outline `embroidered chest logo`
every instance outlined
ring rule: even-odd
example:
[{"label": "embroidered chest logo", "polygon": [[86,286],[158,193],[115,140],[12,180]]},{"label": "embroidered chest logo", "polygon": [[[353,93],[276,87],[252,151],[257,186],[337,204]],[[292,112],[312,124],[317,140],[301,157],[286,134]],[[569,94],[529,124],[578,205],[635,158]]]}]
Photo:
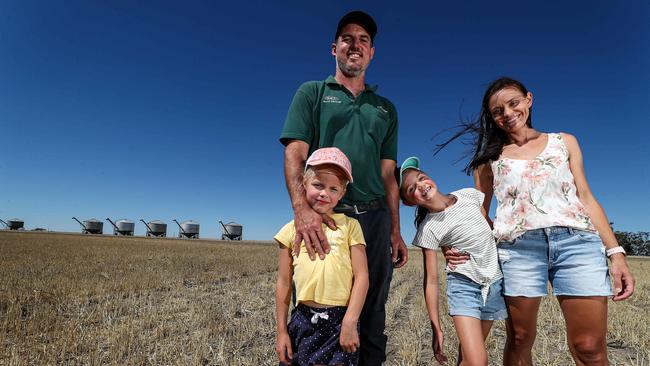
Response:
[{"label": "embroidered chest logo", "polygon": [[377,106],[377,109],[381,112],[385,114],[389,113],[388,112],[383,106]]},{"label": "embroidered chest logo", "polygon": [[326,232],[326,236],[332,252],[338,252],[339,248],[339,241],[341,240],[342,236],[341,229],[334,231],[329,230]]},{"label": "embroidered chest logo", "polygon": [[334,103],[339,104],[343,102],[338,98],[339,97],[334,96],[324,96],[322,100],[322,103]]}]

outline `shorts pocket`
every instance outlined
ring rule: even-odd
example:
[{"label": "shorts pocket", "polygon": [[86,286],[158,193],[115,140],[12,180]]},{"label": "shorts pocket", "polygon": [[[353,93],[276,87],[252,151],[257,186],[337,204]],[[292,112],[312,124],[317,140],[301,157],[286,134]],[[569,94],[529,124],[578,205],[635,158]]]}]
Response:
[{"label": "shorts pocket", "polygon": [[510,261],[511,259],[511,255],[510,250],[503,248],[499,248],[497,249],[498,255],[498,259],[500,263],[506,263]]},{"label": "shorts pocket", "polygon": [[581,240],[589,242],[599,242],[602,240],[601,239],[598,233],[588,231],[580,230],[575,230],[575,231],[580,238]]},{"label": "shorts pocket", "polygon": [[502,246],[505,247],[511,246],[515,244],[516,244],[519,239],[519,237],[516,238],[512,240],[507,240],[499,241],[497,244],[497,248]]},{"label": "shorts pocket", "polygon": [[498,243],[497,247],[498,259],[501,264],[509,262],[511,259],[511,251],[508,249],[512,247],[512,246],[516,244],[517,239],[513,239],[515,240],[507,241],[502,241]]},{"label": "shorts pocket", "polygon": [[456,283],[454,282],[459,282],[461,281],[455,273],[456,272],[448,272],[446,275],[446,280],[448,283],[451,282]]}]

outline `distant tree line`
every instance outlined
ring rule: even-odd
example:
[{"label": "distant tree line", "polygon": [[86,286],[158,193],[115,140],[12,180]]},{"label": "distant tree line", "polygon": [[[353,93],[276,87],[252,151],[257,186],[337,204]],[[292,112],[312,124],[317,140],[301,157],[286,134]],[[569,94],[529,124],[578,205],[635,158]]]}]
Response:
[{"label": "distant tree line", "polygon": [[629,232],[615,231],[614,233],[616,237],[618,242],[626,251],[628,255],[645,256],[650,256],[650,232]]}]

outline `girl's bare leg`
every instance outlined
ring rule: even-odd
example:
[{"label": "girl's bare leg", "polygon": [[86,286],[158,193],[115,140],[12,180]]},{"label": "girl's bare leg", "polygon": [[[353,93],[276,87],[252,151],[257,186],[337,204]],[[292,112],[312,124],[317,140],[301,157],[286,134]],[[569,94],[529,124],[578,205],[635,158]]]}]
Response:
[{"label": "girl's bare leg", "polygon": [[482,334],[483,334],[484,344],[490,332],[493,322],[492,320],[481,320]]},{"label": "girl's bare leg", "polygon": [[454,316],[452,317],[460,343],[459,352],[459,365],[487,365],[487,353],[485,348],[483,322],[476,318],[465,316]]}]

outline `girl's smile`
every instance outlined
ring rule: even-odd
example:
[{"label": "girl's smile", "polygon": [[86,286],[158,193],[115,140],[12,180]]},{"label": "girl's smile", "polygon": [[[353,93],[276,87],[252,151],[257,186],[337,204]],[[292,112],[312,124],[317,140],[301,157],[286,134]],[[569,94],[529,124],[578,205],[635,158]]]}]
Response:
[{"label": "girl's smile", "polygon": [[437,191],[437,187],[434,181],[421,171],[414,169],[410,169],[405,171],[403,176],[402,195],[406,204],[411,205],[426,205],[427,202],[435,198]]},{"label": "girl's smile", "polygon": [[312,178],[306,180],[304,184],[307,200],[311,207],[317,212],[323,214],[333,214],[333,209],[345,193],[345,187],[336,175],[326,169],[319,169]]},{"label": "girl's smile", "polygon": [[409,169],[404,171],[402,183],[400,190],[401,197],[404,204],[411,206],[420,206],[426,209],[430,212],[439,212],[444,210],[454,204],[457,198],[452,195],[446,195],[439,192],[437,186],[434,181],[423,172],[417,169]]}]

